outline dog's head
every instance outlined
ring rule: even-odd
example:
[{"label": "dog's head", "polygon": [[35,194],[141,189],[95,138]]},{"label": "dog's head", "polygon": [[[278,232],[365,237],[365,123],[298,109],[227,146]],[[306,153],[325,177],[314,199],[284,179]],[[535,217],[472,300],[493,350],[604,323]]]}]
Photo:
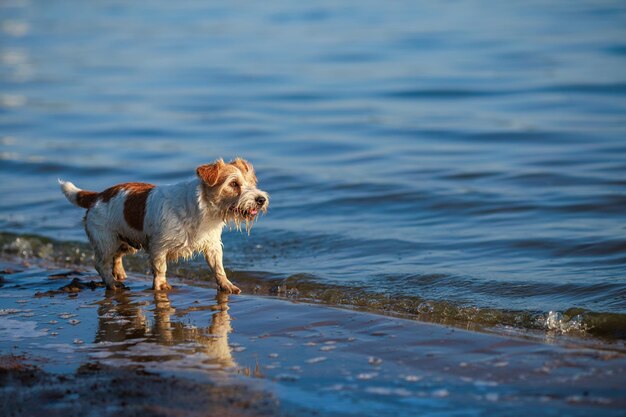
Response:
[{"label": "dog's head", "polygon": [[204,198],[206,203],[218,211],[226,222],[232,221],[239,229],[244,223],[248,232],[258,214],[266,211],[269,204],[269,194],[257,188],[257,179],[252,165],[244,159],[237,158],[226,164],[221,158],[213,163],[199,166],[196,170],[197,175],[202,181],[205,186]]}]

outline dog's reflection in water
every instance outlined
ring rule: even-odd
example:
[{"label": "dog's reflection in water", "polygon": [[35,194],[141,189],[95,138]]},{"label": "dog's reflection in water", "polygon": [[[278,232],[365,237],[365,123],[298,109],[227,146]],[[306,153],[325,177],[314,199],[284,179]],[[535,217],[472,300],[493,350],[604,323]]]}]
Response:
[{"label": "dog's reflection in water", "polygon": [[[157,291],[154,295],[153,319],[152,324],[143,309],[151,310],[144,300],[136,300],[129,292],[117,292],[100,303],[96,342],[115,342],[107,348],[111,352],[122,352],[139,343],[143,343],[145,348],[147,343],[154,343],[187,349],[192,349],[194,353],[202,352],[223,367],[236,367],[228,341],[228,335],[232,330],[228,302],[228,294],[218,292],[215,304],[208,306],[199,306],[177,311],[172,305],[167,292]],[[191,325],[186,319],[189,313],[204,310],[213,310],[209,327],[199,327]]]},{"label": "dog's reflection in water", "polygon": [[228,335],[232,330],[228,302],[228,293],[218,293],[216,297],[216,304],[209,307],[213,312],[209,328],[202,328],[191,326],[180,321],[171,322],[173,314],[182,319],[192,311],[206,309],[202,307],[194,307],[176,312],[172,307],[167,292],[156,292],[154,298],[155,302],[154,323],[152,331],[159,342],[168,344],[186,342],[196,342],[201,345],[207,355],[219,361],[222,366],[227,367],[235,366],[232,356],[231,348],[228,343]]},{"label": "dog's reflection in water", "polygon": [[148,321],[142,310],[143,303],[135,300],[128,291],[115,293],[99,302],[98,315],[98,328],[95,339],[95,343],[108,342],[119,344],[123,342],[147,337],[149,333],[149,329],[147,325]]}]

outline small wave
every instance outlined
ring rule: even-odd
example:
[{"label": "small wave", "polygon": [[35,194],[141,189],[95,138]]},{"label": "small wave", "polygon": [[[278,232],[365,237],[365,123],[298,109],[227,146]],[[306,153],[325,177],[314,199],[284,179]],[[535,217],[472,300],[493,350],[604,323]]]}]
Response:
[{"label": "small wave", "polygon": [[513,92],[498,90],[491,91],[487,90],[455,89],[441,88],[443,89],[425,89],[403,90],[381,93],[382,97],[402,99],[460,99],[481,98],[509,94]]},{"label": "small wave", "polygon": [[[420,297],[378,292],[374,289],[354,285],[324,284],[311,274],[294,274],[283,278],[268,272],[229,271],[230,275],[245,292],[300,299],[305,301],[365,310],[377,313],[389,314],[431,322],[457,326],[477,330],[505,326],[528,330],[538,330],[584,336],[591,335],[609,340],[626,339],[626,314],[598,312],[577,308],[571,308],[561,312],[555,311],[542,312],[525,310],[508,310],[465,305],[446,300],[431,300]],[[76,242],[60,242],[37,236],[23,236],[0,232],[0,246],[3,256],[16,256],[26,259],[39,258],[47,261],[91,268],[93,256],[88,244]],[[197,264],[182,262],[171,266],[170,271],[173,275],[205,283],[209,272]],[[145,274],[147,266],[145,256],[126,258],[128,270]],[[422,281],[429,281],[436,286],[450,278],[444,275],[421,276]]]},{"label": "small wave", "polygon": [[601,94],[620,95],[626,93],[626,83],[578,83],[574,84],[566,84],[546,87],[538,91],[541,92],[553,92],[564,93],[587,94]]},{"label": "small wave", "polygon": [[274,102],[272,101],[293,103],[303,102],[308,103],[312,102],[329,101],[332,99],[337,99],[337,97],[316,92],[304,91],[297,91],[293,92],[287,92],[268,95],[263,96],[258,98],[262,101],[264,101]]},{"label": "small wave", "polygon": [[65,163],[60,163],[48,161],[32,161],[20,159],[2,159],[2,167],[1,171],[35,176],[42,174],[79,174],[88,177],[96,176],[104,174],[115,173],[121,175],[126,174],[130,174],[130,171],[115,167],[87,165],[82,166]]},{"label": "small wave", "polygon": [[572,332],[584,332],[588,327],[584,320],[583,316],[580,314],[570,318],[557,311],[550,311],[544,316],[540,316],[537,320],[539,326],[543,326],[547,330],[563,332],[565,333]]}]

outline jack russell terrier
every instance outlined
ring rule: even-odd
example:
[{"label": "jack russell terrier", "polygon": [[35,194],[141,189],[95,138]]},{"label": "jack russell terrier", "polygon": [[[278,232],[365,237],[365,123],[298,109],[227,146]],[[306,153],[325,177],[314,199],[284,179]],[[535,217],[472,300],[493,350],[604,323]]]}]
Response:
[{"label": "jack russell terrier", "polygon": [[266,212],[269,202],[269,194],[257,188],[257,179],[252,165],[243,159],[238,158],[228,163],[220,159],[212,163],[199,166],[196,170],[197,177],[191,180],[172,185],[160,186],[144,183],[125,183],[113,186],[101,192],[85,191],[78,188],[73,183],[59,180],[62,191],[70,202],[87,210],[84,219],[85,232],[95,251],[95,267],[109,290],[124,288],[123,281],[127,278],[122,262],[123,255],[132,254],[143,248],[148,252],[154,277],[153,290],[171,290],[166,278],[167,261],[191,257],[198,252],[203,252],[207,262],[215,277],[219,291],[238,294],[241,290],[227,278],[224,268],[221,236],[224,226],[231,221],[239,230],[243,225],[249,232],[259,212]]}]

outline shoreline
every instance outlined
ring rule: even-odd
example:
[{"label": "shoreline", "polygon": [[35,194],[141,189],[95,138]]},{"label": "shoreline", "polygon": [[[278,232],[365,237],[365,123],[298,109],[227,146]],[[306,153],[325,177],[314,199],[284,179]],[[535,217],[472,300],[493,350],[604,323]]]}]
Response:
[{"label": "shoreline", "polygon": [[[620,352],[560,343],[548,344],[522,338],[469,331],[428,323],[271,297],[217,295],[214,289],[173,281],[175,288],[171,293],[150,292],[148,279],[134,274],[129,278],[130,291],[108,293],[98,285],[97,275],[55,266],[44,267],[4,262],[0,295],[0,345],[3,355],[19,356],[24,366],[35,365],[42,380],[57,380],[62,376],[78,382],[81,367],[98,367],[105,370],[94,377],[108,386],[116,372],[140,372],[128,378],[172,378],[184,385],[191,381],[199,387],[239,386],[245,397],[233,397],[229,411],[238,410],[237,402],[256,397],[247,390],[265,393],[257,411],[252,405],[252,414],[308,415],[397,415],[418,409],[425,415],[464,409],[469,413],[497,413],[507,409],[507,415],[523,415],[540,407],[543,415],[599,413],[618,416],[626,404],[623,385],[626,368],[626,357]],[[11,381],[0,393],[7,400],[13,392],[22,390],[17,371],[7,371]],[[152,402],[180,411],[184,404],[148,396]],[[188,404],[207,405],[190,393]],[[234,393],[216,388],[217,399]],[[143,403],[121,396],[136,407],[143,407]],[[51,382],[50,388],[65,385]]]},{"label": "shoreline", "polygon": [[[626,351],[626,315],[617,313],[597,312],[574,307],[562,312],[556,311],[545,312],[509,310],[458,304],[444,300],[431,300],[415,297],[380,293],[359,288],[328,283],[321,284],[313,281],[306,275],[286,276],[274,276],[267,272],[227,270],[230,278],[247,294],[273,297],[352,310],[456,327],[460,329],[530,338],[534,340],[561,340],[567,343],[584,344],[597,348],[603,345],[609,349]],[[83,242],[58,241],[44,236],[0,232],[0,258],[12,259],[18,262],[24,259],[43,265],[53,264],[83,271],[93,271],[91,247]],[[214,287],[213,282],[206,279],[209,274],[207,267],[193,262],[172,263],[168,270],[168,277],[189,285]],[[125,266],[128,272],[144,275],[149,273],[144,253],[125,258]]]}]

